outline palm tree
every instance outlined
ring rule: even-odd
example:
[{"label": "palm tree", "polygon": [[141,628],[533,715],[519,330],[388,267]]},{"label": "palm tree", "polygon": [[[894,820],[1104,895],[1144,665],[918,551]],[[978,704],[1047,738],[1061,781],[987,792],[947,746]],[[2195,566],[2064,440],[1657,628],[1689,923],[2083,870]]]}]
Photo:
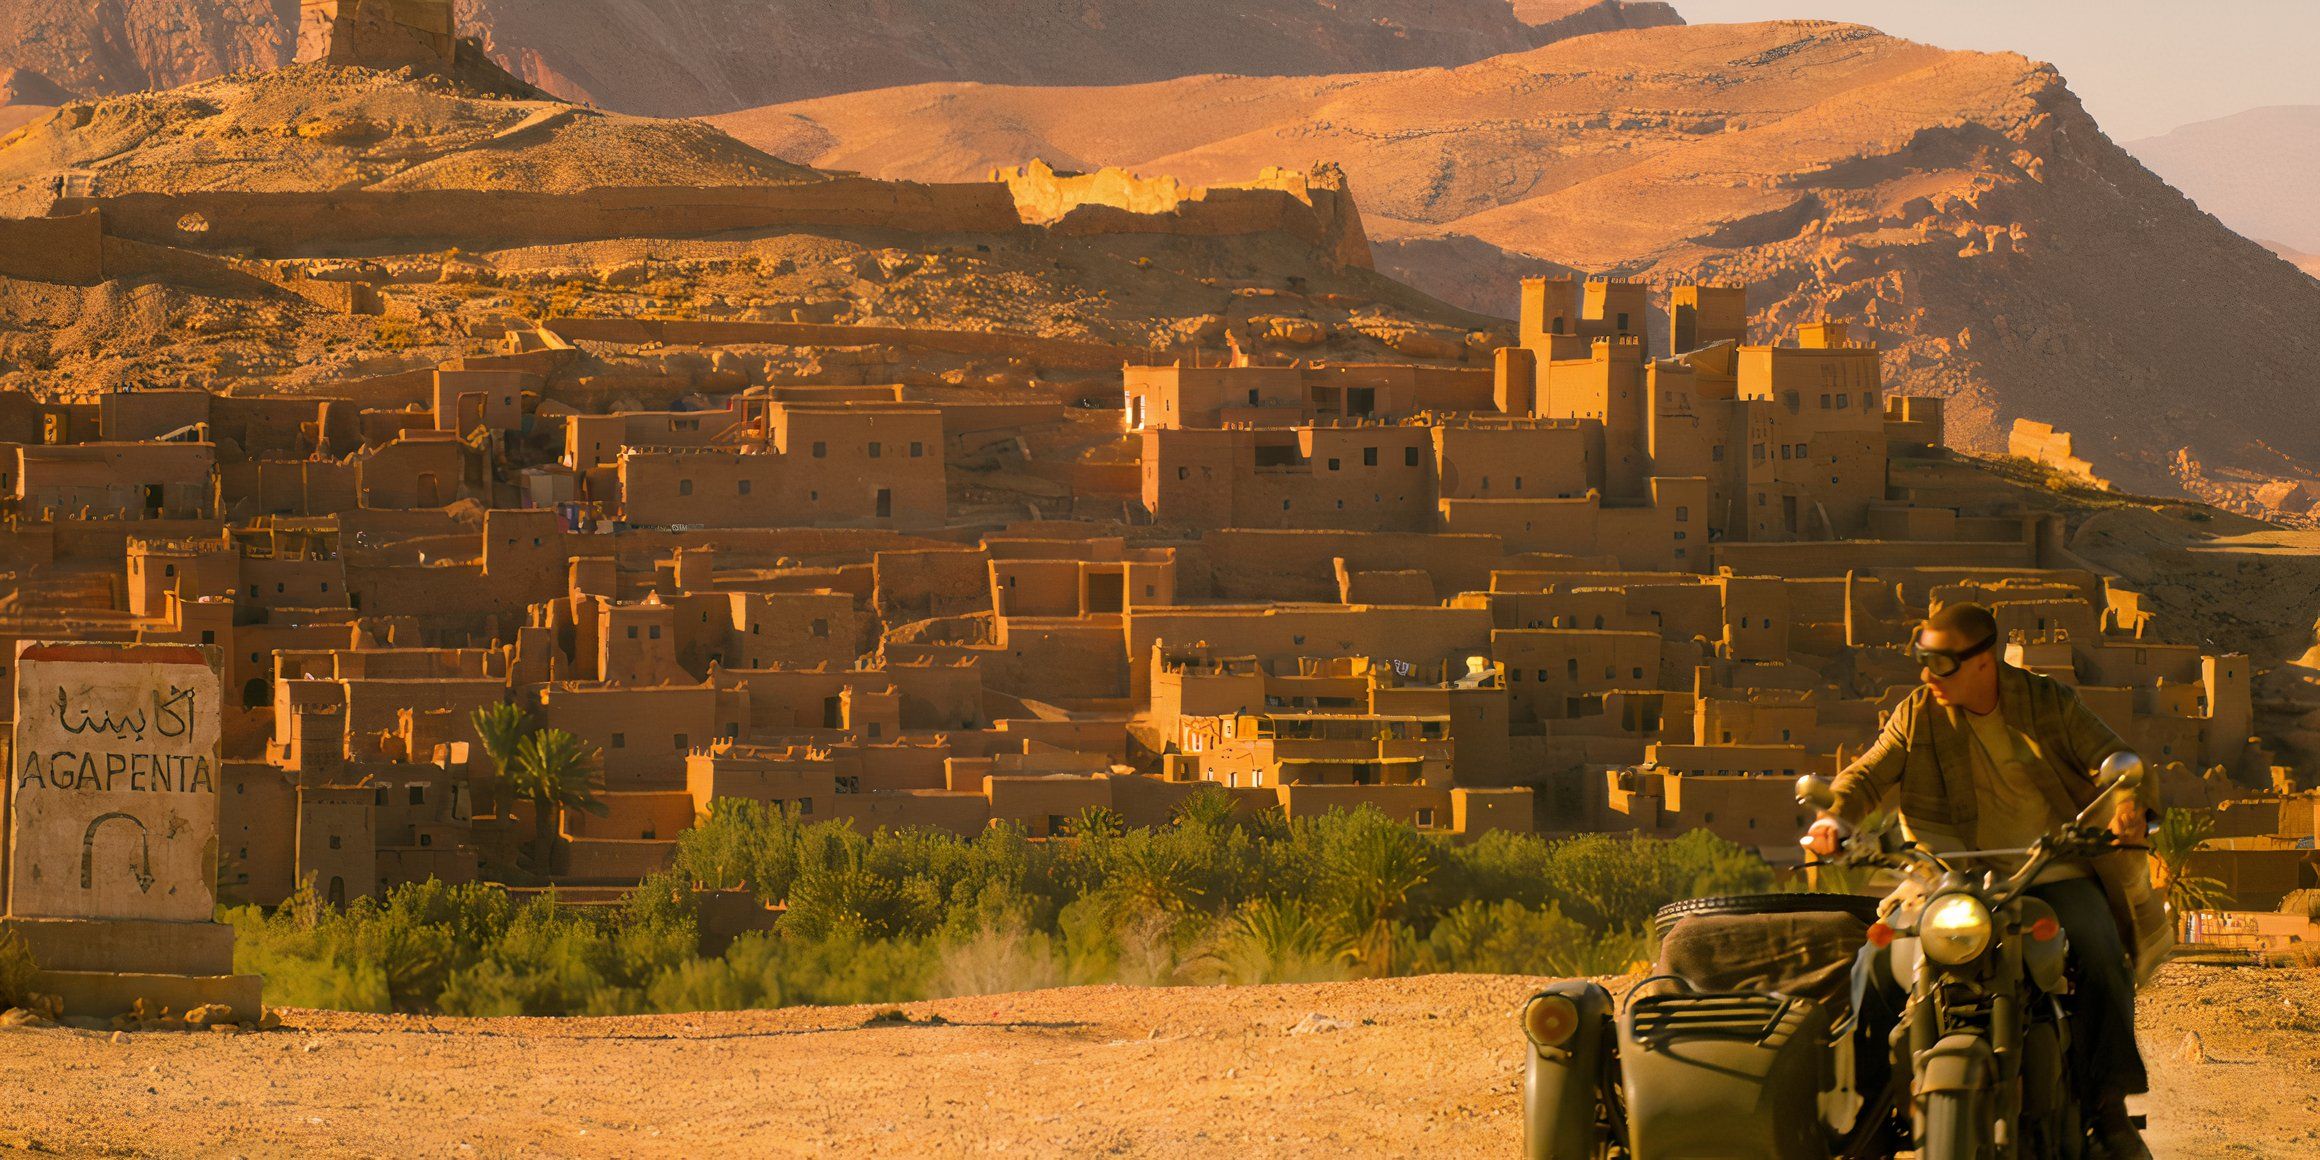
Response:
[{"label": "palm tree", "polygon": [[610,811],[597,795],[601,785],[596,769],[599,752],[564,730],[550,728],[526,735],[518,747],[509,774],[510,786],[517,795],[533,802],[535,818],[534,856],[537,870],[544,875],[553,872],[561,809],[578,808],[600,816]]},{"label": "palm tree", "polygon": [[2191,912],[2228,906],[2232,900],[2225,883],[2212,877],[2188,874],[2190,860],[2200,845],[2211,836],[2215,826],[2213,815],[2178,808],[2167,810],[2150,839],[2156,879],[2165,892],[2166,903],[2172,917],[2180,924]]},{"label": "palm tree", "polygon": [[1115,811],[1107,807],[1099,805],[1084,806],[1073,818],[1066,821],[1065,832],[1067,836],[1079,838],[1094,838],[1117,837],[1126,831],[1125,819]]},{"label": "palm tree", "polygon": [[1200,909],[1210,893],[1199,863],[1182,843],[1169,841],[1156,831],[1142,830],[1113,844],[1108,856],[1108,889],[1130,914],[1180,914]]},{"label": "palm tree", "polygon": [[1416,896],[1431,879],[1438,863],[1432,844],[1407,825],[1388,818],[1367,805],[1351,814],[1329,819],[1341,828],[1322,843],[1323,874],[1335,901],[1340,930],[1350,948],[1346,956],[1375,978],[1393,975],[1401,920],[1409,914]]},{"label": "palm tree", "polygon": [[1213,830],[1220,830],[1235,823],[1237,808],[1233,795],[1221,787],[1210,783],[1195,789],[1176,805],[1173,814],[1174,824]]},{"label": "palm tree", "polygon": [[1224,923],[1213,960],[1228,981],[1239,984],[1323,981],[1340,977],[1338,962],[1349,948],[1297,900],[1284,898],[1254,900],[1244,905]]},{"label": "palm tree", "polygon": [[[477,707],[471,714],[470,722],[497,774],[499,786],[507,786],[519,746],[535,727],[528,714],[519,706],[504,701]],[[500,805],[495,787],[494,802],[495,808]]]}]

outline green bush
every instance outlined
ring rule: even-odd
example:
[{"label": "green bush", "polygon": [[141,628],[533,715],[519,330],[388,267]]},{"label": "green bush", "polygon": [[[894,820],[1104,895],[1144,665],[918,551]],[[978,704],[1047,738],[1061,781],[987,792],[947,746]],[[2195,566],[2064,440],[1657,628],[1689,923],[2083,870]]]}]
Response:
[{"label": "green bush", "polygon": [[[621,907],[562,907],[546,897],[519,904],[493,886],[409,885],[338,911],[319,904],[309,886],[275,910],[233,909],[238,969],[266,974],[270,993],[285,1005],[483,1015],[612,1013],[879,1003],[1104,981],[1142,985],[1313,981],[1440,971],[1551,975],[1614,974],[1649,956],[1648,921],[1658,906],[1684,897],[1768,889],[1771,871],[1750,853],[1700,832],[1672,841],[1601,835],[1555,840],[1497,832],[1461,845],[1365,809],[1287,823],[1275,814],[1237,816],[1220,794],[1194,796],[1168,826],[1126,829],[1111,815],[1087,813],[1062,838],[1036,842],[1014,827],[995,827],[966,838],[935,830],[859,832],[842,822],[809,823],[761,804],[721,801],[680,841],[673,873],[649,881]],[[743,934],[716,957],[702,957],[689,886],[744,887],[784,909],[773,930]]]},{"label": "green bush", "polygon": [[29,1002],[37,966],[29,949],[21,937],[13,931],[0,931],[0,1010],[21,1006]]},{"label": "green bush", "polygon": [[383,901],[361,898],[341,912],[318,904],[309,883],[271,913],[250,906],[229,910],[224,918],[236,928],[236,970],[266,975],[269,995],[282,1005],[373,1011],[438,1012],[471,1015],[619,1013],[647,1010],[645,991],[662,972],[694,959],[699,938],[688,890],[672,877],[648,880],[620,909],[565,908],[544,897],[519,905],[499,888],[481,884],[453,886],[434,881],[398,887]]}]

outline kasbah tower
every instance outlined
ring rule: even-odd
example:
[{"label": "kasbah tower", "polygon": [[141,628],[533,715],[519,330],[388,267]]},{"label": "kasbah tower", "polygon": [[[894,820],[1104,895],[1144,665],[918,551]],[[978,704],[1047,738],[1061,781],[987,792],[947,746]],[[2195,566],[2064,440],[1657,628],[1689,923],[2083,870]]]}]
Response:
[{"label": "kasbah tower", "polygon": [[390,70],[405,67],[426,70],[451,66],[456,61],[457,41],[452,0],[301,0],[296,60]]}]

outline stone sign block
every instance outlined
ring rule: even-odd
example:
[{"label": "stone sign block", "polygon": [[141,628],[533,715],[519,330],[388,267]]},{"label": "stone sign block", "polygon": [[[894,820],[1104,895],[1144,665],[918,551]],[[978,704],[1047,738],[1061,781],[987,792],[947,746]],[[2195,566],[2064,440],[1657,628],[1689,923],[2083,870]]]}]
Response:
[{"label": "stone sign block", "polygon": [[10,760],[7,913],[10,917],[208,922],[214,919],[219,807],[220,677],[214,646],[26,641],[17,648],[14,742]]}]

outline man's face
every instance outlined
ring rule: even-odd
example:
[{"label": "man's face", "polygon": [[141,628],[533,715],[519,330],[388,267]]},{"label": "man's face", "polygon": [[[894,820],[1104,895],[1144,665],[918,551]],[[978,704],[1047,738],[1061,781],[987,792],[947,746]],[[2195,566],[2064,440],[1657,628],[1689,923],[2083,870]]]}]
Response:
[{"label": "man's face", "polygon": [[[1987,703],[1994,695],[1997,679],[1996,649],[1985,650],[1965,660],[1957,671],[1947,676],[1938,675],[1930,668],[1921,668],[1921,679],[1928,687],[1938,704],[1953,707]],[[1923,649],[1954,653],[1970,648],[1978,642],[1945,630],[1925,629],[1919,633],[1918,644]]]}]

